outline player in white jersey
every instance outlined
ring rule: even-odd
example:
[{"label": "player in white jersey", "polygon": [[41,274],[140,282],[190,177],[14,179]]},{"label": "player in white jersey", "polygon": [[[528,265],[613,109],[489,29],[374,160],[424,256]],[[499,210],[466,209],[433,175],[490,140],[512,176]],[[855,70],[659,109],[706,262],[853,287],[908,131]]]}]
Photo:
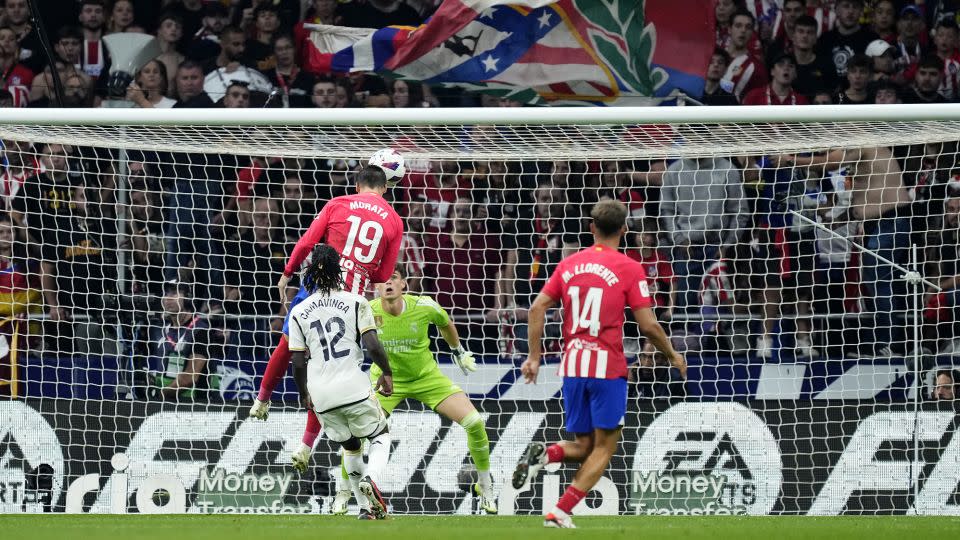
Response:
[{"label": "player in white jersey", "polygon": [[[304,272],[302,282],[310,295],[290,312],[289,343],[294,369],[294,378],[304,405],[316,413],[329,439],[344,447],[344,464],[354,493],[361,505],[360,519],[382,519],[386,517],[387,506],[377,485],[386,467],[390,450],[390,437],[386,416],[373,392],[377,391],[386,396],[392,395],[392,374],[386,353],[378,338],[371,307],[363,296],[342,290],[343,282],[339,253],[329,245],[319,243],[312,249],[311,262]],[[364,356],[361,341],[382,373],[372,391],[368,376],[361,369]],[[361,439],[369,440],[368,464],[364,467]],[[304,352],[309,349],[310,357],[309,363]]]}]

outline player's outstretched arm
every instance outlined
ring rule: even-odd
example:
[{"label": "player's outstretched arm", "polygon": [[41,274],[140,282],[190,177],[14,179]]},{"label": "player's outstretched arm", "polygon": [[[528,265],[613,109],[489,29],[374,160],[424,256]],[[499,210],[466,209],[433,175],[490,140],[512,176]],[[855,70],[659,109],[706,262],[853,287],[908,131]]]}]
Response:
[{"label": "player's outstretched arm", "polygon": [[675,350],[672,345],[669,338],[657,320],[652,308],[639,308],[633,310],[634,316],[638,324],[640,330],[653,344],[656,348],[670,359],[671,365],[679,370],[683,378],[687,379],[687,366],[684,357]]},{"label": "player's outstretched arm", "polygon": [[375,390],[385,396],[390,396],[393,390],[392,379],[392,371],[385,350],[380,342],[375,330],[369,330],[363,334],[362,338],[364,346],[370,356],[372,361],[377,367],[381,369],[382,373],[377,382]]},{"label": "player's outstretched arm", "polygon": [[527,383],[535,383],[538,375],[542,352],[542,340],[546,315],[546,311],[557,304],[556,300],[543,293],[539,293],[528,311],[528,330],[529,350],[528,357],[521,366],[521,372]]},{"label": "player's outstretched arm", "polygon": [[453,352],[454,356],[454,361],[466,376],[471,372],[477,371],[476,361],[472,353],[466,350],[462,345],[460,341],[458,332],[454,323],[452,321],[445,326],[439,328],[440,333]]},{"label": "player's outstretched arm", "polygon": [[294,380],[301,398],[301,402],[307,409],[312,409],[312,404],[307,387],[307,371],[305,355],[303,351],[292,351],[292,357]]}]

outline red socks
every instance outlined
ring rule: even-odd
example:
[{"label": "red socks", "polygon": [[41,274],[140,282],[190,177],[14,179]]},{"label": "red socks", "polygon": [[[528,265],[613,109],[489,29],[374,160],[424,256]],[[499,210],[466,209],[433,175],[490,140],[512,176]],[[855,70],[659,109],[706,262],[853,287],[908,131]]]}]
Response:
[{"label": "red socks", "polygon": [[275,387],[286,373],[290,363],[291,358],[286,337],[281,337],[279,344],[270,357],[259,389],[258,398],[261,402],[269,401]]},{"label": "red socks", "polygon": [[321,431],[322,426],[315,412],[313,411],[308,411],[307,416],[308,418],[307,423],[302,440],[303,444],[312,448]]},{"label": "red socks", "polygon": [[565,453],[562,447],[558,444],[555,444],[547,447],[546,452],[548,460],[548,463],[558,463],[563,461]]},{"label": "red socks", "polygon": [[572,510],[584,499],[587,494],[571,485],[567,489],[557,504],[557,508],[568,515],[572,514]]}]

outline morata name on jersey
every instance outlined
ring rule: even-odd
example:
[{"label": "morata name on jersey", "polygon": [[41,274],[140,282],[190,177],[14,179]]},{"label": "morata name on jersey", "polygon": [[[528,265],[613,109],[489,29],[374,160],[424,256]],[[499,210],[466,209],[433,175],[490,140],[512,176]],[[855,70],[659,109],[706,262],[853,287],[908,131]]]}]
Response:
[{"label": "morata name on jersey", "polygon": [[310,317],[311,312],[322,307],[331,307],[341,311],[346,314],[349,310],[349,305],[341,300],[333,298],[322,298],[311,302],[300,314],[301,319],[306,320]]},{"label": "morata name on jersey", "polygon": [[387,211],[378,205],[362,201],[351,201],[349,208],[352,210],[360,209],[370,211],[375,213],[382,219],[386,220],[389,215]]},{"label": "morata name on jersey", "polygon": [[612,286],[619,282],[619,278],[609,269],[605,266],[597,263],[583,263],[576,265],[571,269],[562,273],[562,278],[564,282],[568,282],[575,276],[583,274],[595,274],[606,282],[608,286]]}]

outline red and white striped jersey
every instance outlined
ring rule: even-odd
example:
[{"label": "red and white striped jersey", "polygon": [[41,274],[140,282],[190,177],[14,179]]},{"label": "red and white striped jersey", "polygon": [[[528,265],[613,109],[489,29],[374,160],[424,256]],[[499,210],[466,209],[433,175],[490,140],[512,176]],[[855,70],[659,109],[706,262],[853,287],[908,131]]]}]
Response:
[{"label": "red and white striped jersey", "polygon": [[15,169],[11,168],[0,169],[0,195],[3,199],[7,208],[13,200],[26,180],[43,172],[47,169],[35,158],[32,161],[32,166],[26,166],[22,168]]},{"label": "red and white striped jersey", "polygon": [[401,247],[400,251],[399,262],[405,266],[407,276],[422,276],[425,265],[425,260],[423,254],[423,246],[418,238],[411,234],[403,234],[401,241]]},{"label": "red and white striped jersey", "polygon": [[944,60],[943,73],[939,92],[947,101],[956,101],[960,95],[960,52],[954,51],[952,55]]},{"label": "red and white striped jersey", "polygon": [[559,374],[566,377],[582,377],[606,379],[625,378],[628,374],[623,347],[624,308],[638,309],[652,307],[652,300],[643,266],[619,251],[597,244],[579,252],[561,261],[541,292],[562,304],[563,318],[562,332],[564,345]]},{"label": "red and white striped jersey", "polygon": [[289,277],[298,270],[317,243],[324,242],[337,250],[341,255],[340,264],[344,273],[345,291],[363,295],[369,282],[382,283],[388,280],[392,274],[398,259],[404,230],[401,218],[383,197],[371,192],[337,197],[327,203],[295,246],[283,273]]},{"label": "red and white striped jersey", "polygon": [[92,78],[98,78],[106,64],[106,48],[101,40],[84,40],[81,52],[81,63],[83,67],[83,71]]},{"label": "red and white striped jersey", "polygon": [[30,92],[34,77],[34,73],[28,68],[21,64],[15,64],[2,74],[0,81],[2,88],[7,90],[12,94],[14,107],[27,107],[30,100]]},{"label": "red and white striped jersey", "polygon": [[731,92],[739,98],[752,89],[762,87],[768,83],[768,77],[766,69],[763,64],[757,57],[747,54],[741,54],[732,60],[721,82],[722,86],[732,88]]},{"label": "red and white striped jersey", "polygon": [[727,304],[734,299],[733,283],[729,273],[726,261],[720,260],[709,266],[705,271],[701,284],[701,304],[709,306],[718,306]]}]

